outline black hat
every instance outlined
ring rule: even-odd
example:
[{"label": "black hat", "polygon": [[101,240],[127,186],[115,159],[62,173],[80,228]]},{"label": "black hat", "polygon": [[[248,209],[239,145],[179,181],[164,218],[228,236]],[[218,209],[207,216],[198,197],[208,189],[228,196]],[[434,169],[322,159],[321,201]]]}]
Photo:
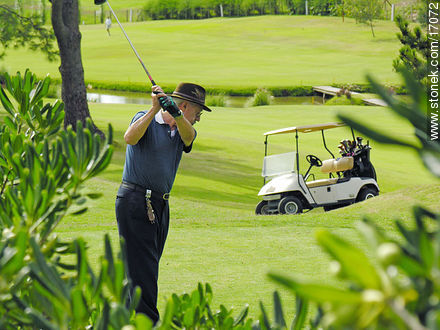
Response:
[{"label": "black hat", "polygon": [[171,95],[171,96],[195,103],[203,107],[203,109],[211,112],[212,110],[208,108],[205,104],[205,96],[206,92],[204,88],[196,84],[190,83],[180,83],[175,90]]}]

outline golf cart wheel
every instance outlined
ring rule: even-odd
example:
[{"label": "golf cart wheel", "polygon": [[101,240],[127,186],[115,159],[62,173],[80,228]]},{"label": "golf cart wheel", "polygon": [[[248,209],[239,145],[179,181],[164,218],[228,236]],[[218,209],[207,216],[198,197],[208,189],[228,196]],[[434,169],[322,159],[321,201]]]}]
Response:
[{"label": "golf cart wheel", "polygon": [[261,201],[257,204],[255,212],[258,215],[266,215],[270,214],[269,211],[269,206],[267,201]]},{"label": "golf cart wheel", "polygon": [[363,201],[374,197],[378,195],[378,193],[375,189],[369,188],[365,188],[360,192],[358,197],[358,201]]},{"label": "golf cart wheel", "polygon": [[297,214],[302,212],[303,208],[301,201],[296,197],[292,196],[288,196],[283,198],[282,198],[280,202],[279,201],[278,209],[279,213],[284,214]]}]

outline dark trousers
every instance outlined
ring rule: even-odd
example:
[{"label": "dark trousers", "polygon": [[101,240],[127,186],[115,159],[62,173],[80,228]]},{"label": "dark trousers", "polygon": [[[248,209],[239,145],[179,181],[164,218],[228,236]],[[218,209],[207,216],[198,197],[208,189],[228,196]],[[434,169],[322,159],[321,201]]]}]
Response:
[{"label": "dark trousers", "polygon": [[118,191],[116,201],[116,214],[118,225],[119,235],[124,238],[125,242],[128,267],[127,275],[131,281],[131,297],[133,297],[133,291],[136,286],[140,287],[142,291],[141,299],[136,309],[137,312],[146,314],[155,324],[159,319],[159,313],[157,309],[157,296],[158,290],[157,286],[159,266],[159,261],[163,251],[169,227],[169,209],[168,202],[160,198],[150,198],[155,214],[156,220],[152,224],[148,218],[145,193],[129,189],[121,186]]}]

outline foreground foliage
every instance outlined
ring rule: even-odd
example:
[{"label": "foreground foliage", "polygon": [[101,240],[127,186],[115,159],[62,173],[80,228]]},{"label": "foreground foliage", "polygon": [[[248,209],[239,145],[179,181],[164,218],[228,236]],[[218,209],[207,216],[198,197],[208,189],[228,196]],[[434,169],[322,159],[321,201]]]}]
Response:
[{"label": "foreground foliage", "polygon": [[[86,201],[100,196],[84,189],[85,182],[103,171],[110,162],[113,150],[112,144],[112,130],[110,125],[107,141],[103,144],[99,136],[91,133],[91,123],[87,121],[86,128],[79,124],[77,131],[59,129],[64,118],[63,104],[57,100],[52,104],[44,104],[43,100],[49,88],[50,78],[39,81],[27,70],[22,77],[19,73],[16,77],[5,76],[6,87],[0,91],[0,100],[7,114],[0,128],[0,230],[0,329],[15,329],[21,327],[35,327],[49,329],[83,328],[91,324],[98,329],[119,328],[129,323],[134,304],[126,309],[125,304],[128,291],[128,283],[124,278],[124,266],[121,258],[115,258],[107,236],[105,240],[105,252],[99,273],[93,272],[87,260],[85,242],[80,239],[65,243],[53,231],[67,213],[80,214],[87,210]],[[63,255],[75,255],[76,263],[69,264],[63,263]]]},{"label": "foreground foliage", "polygon": [[[200,286],[191,294],[171,295],[162,319],[156,326],[143,314],[135,315],[134,310],[140,296],[140,289],[136,288],[134,298],[127,304],[130,284],[125,275],[124,255],[114,253],[107,234],[103,242],[105,254],[101,257],[99,269],[96,273],[87,260],[86,242],[80,238],[67,242],[60,239],[53,231],[67,214],[77,215],[87,212],[87,199],[97,199],[99,195],[86,189],[86,182],[103,171],[109,164],[112,154],[112,129],[110,125],[107,140],[104,144],[97,134],[93,134],[91,121],[84,128],[79,121],[76,133],[70,127],[65,130],[60,129],[64,118],[63,103],[56,101],[52,104],[44,103],[43,99],[49,90],[50,78],[39,81],[27,70],[24,75],[10,76],[5,74],[5,88],[0,89],[0,101],[7,114],[0,128],[0,329],[30,328],[53,329],[88,328],[103,329],[118,329],[129,326],[141,329],[199,328],[212,329],[265,329],[271,324],[263,306],[261,320],[255,322],[249,318],[247,305],[235,318],[233,312],[222,305],[217,312],[211,307],[212,291],[210,285]],[[279,295],[274,293],[275,315],[272,328],[285,323]]]}]

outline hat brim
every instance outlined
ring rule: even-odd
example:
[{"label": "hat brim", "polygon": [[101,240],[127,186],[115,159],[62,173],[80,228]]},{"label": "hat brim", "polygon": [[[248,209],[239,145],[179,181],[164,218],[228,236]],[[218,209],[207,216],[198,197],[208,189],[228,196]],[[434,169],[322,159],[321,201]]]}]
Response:
[{"label": "hat brim", "polygon": [[178,95],[174,93],[168,95],[170,95],[170,96],[184,100],[200,105],[203,109],[209,112],[212,112],[212,110],[204,104],[196,100],[189,98],[187,98],[182,95]]}]

